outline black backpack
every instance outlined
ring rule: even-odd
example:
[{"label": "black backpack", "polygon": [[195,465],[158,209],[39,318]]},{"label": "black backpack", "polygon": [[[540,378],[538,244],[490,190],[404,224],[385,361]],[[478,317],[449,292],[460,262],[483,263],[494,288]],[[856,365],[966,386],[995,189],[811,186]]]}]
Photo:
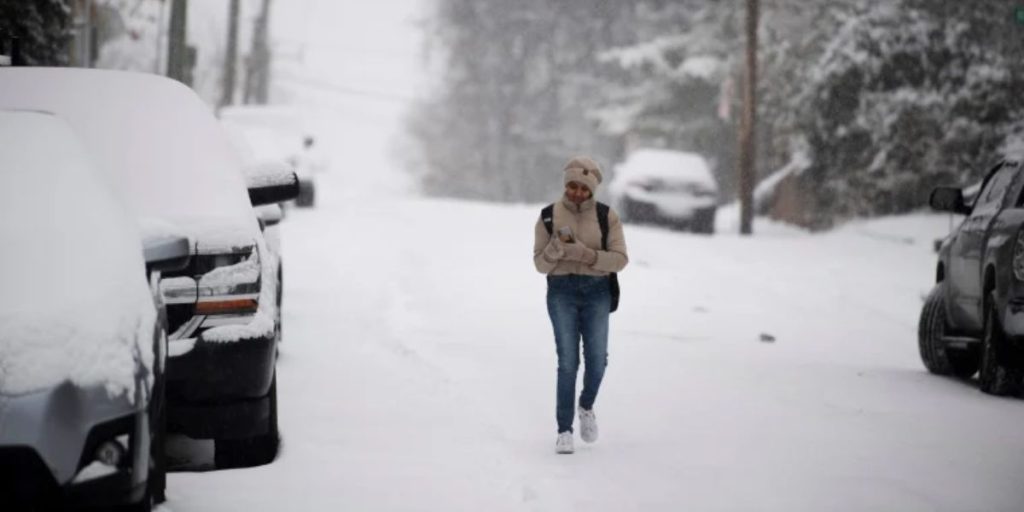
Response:
[{"label": "black backpack", "polygon": [[[609,206],[597,201],[596,206],[597,217],[602,236],[602,249],[607,251],[607,241],[609,229],[608,216],[610,210]],[[611,303],[610,312],[616,312],[619,303],[620,291],[617,275],[615,272],[609,274],[609,285],[611,296]],[[541,214],[542,221],[549,235],[553,234],[553,203],[542,209]]]}]

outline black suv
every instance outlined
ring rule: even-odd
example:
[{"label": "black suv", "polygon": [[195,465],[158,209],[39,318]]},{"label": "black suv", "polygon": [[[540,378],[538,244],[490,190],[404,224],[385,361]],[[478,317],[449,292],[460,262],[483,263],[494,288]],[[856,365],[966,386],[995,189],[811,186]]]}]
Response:
[{"label": "black suv", "polygon": [[966,205],[963,192],[960,188],[940,187],[931,192],[930,203],[934,209],[967,216],[940,246],[936,274],[936,284],[926,300],[919,322],[919,347],[923,362],[931,373],[969,378],[978,371],[981,390],[989,394],[1006,395],[1018,392],[1024,360],[1024,173],[1019,160],[1003,160],[988,172],[972,205]]}]

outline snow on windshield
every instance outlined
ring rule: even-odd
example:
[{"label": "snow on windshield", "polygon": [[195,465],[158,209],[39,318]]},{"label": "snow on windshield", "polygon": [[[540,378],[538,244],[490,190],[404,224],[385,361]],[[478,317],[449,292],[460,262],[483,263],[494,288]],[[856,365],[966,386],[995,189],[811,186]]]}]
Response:
[{"label": "snow on windshield", "polygon": [[132,220],[90,164],[84,149],[67,124],[55,117],[44,113],[0,111],[0,203],[5,221],[0,224],[0,239],[4,248],[0,276],[0,382],[0,394],[22,394],[49,388],[67,380],[79,386],[104,386],[111,395],[124,393],[133,400],[137,355],[147,367],[152,361],[152,326],[156,314],[146,281],[141,243]]},{"label": "snow on windshield", "polygon": [[[217,236],[215,243],[221,246],[249,246],[258,229],[241,173],[239,157],[214,115],[191,90],[176,81],[153,75],[112,71],[60,68],[13,68],[0,70],[0,107],[50,110],[67,120],[93,151],[103,172],[109,172],[114,182],[137,216],[162,219],[180,225],[194,238]],[[231,229],[211,229],[211,223]]]}]

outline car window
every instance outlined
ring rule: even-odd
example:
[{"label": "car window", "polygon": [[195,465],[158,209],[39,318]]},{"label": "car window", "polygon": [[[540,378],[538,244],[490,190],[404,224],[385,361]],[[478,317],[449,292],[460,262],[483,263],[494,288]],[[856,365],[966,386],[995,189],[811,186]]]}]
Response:
[{"label": "car window", "polygon": [[1010,184],[1016,173],[1016,168],[1004,165],[989,181],[979,197],[977,208],[983,208],[1001,203],[1007,192]]},{"label": "car window", "polygon": [[1009,198],[1013,199],[1012,206],[1019,208],[1024,206],[1024,173],[1021,172],[1021,166],[1019,162],[1012,162],[1012,166],[1015,170],[1013,182],[1009,188]]}]

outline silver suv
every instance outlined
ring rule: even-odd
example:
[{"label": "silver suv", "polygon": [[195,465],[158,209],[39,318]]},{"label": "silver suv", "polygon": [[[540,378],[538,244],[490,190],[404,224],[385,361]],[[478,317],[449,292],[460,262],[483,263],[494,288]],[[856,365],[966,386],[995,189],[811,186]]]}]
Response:
[{"label": "silver suv", "polygon": [[156,236],[143,243],[135,223],[94,168],[86,150],[67,123],[52,115],[39,112],[0,110],[0,216],[0,240],[4,241],[0,294],[0,491],[4,509],[53,509],[69,501],[103,508],[124,504],[146,511],[163,498],[165,484],[163,459],[166,319],[158,288],[160,270],[179,268],[189,260],[188,239]]}]

